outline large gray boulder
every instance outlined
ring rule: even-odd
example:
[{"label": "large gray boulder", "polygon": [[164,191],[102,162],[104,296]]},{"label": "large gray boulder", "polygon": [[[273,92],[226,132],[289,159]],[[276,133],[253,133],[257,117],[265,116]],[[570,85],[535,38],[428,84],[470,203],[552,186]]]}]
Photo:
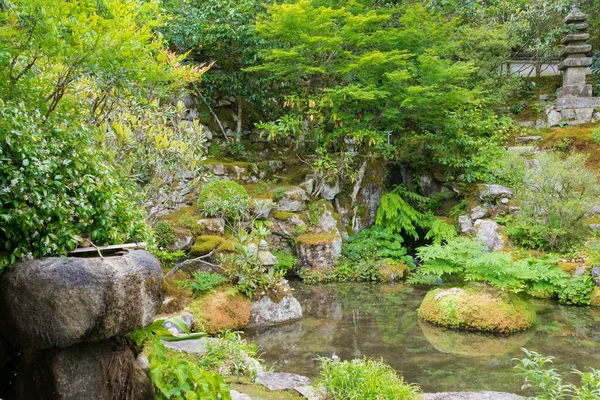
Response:
[{"label": "large gray boulder", "polygon": [[102,340],[130,333],[151,323],[161,305],[162,270],[159,261],[146,251],[136,250],[121,256],[101,258],[45,258],[17,263],[0,277],[0,334],[11,342],[28,349],[44,349],[54,347],[67,347],[76,343]]},{"label": "large gray boulder", "polygon": [[504,249],[505,245],[504,239],[501,234],[501,228],[495,221],[491,220],[477,220],[474,225],[476,235],[490,251],[500,251]]},{"label": "large gray boulder", "polygon": [[251,303],[251,312],[248,324],[248,327],[255,327],[273,325],[296,320],[302,318],[302,309],[299,301],[292,296],[291,295],[285,296],[278,302],[273,301],[267,294],[258,300]]},{"label": "large gray boulder", "polygon": [[303,188],[297,187],[289,187],[291,188],[284,189],[280,188],[279,190],[284,190],[282,198],[277,201],[277,211],[294,212],[300,212],[306,210],[306,202],[309,198]]},{"label": "large gray boulder", "polygon": [[110,342],[76,344],[66,349],[23,350],[21,357],[17,385],[17,398],[31,400],[78,400],[87,399],[110,400],[118,399],[147,400],[154,399],[153,387],[149,374],[149,364],[144,355],[136,357],[128,347],[120,348]]},{"label": "large gray boulder", "polygon": [[341,255],[342,245],[342,239],[338,232],[330,234],[307,234],[301,235],[296,238],[296,248],[299,265],[305,267],[333,267],[337,258]]}]

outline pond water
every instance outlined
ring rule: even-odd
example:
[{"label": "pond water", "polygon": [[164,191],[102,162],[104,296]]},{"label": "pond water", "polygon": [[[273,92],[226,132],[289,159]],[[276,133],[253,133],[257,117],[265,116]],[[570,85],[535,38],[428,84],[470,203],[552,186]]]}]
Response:
[{"label": "pond water", "polygon": [[600,309],[561,306],[551,301],[533,300],[539,316],[536,328],[520,334],[503,337],[452,331],[432,326],[419,320],[416,311],[428,288],[401,285],[367,284],[335,284],[320,286],[310,286],[293,282],[296,296],[302,304],[304,317],[301,321],[281,326],[247,331],[247,338],[257,344],[262,353],[261,358],[277,372],[296,373],[314,377],[318,374],[318,357],[331,357],[334,353],[342,359],[362,357],[381,359],[400,372],[408,382],[418,383],[425,392],[491,390],[521,393],[522,380],[514,371],[514,358],[523,358],[522,347],[556,358],[555,365],[562,371],[569,371],[573,368],[584,369],[591,367],[600,368]]}]

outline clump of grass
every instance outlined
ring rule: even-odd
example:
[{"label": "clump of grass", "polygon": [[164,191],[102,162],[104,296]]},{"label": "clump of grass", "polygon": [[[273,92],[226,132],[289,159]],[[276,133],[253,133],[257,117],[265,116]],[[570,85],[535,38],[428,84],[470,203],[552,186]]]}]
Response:
[{"label": "clump of grass", "polygon": [[321,371],[322,385],[327,391],[329,398],[336,400],[349,399],[374,400],[406,400],[419,398],[419,388],[415,385],[406,383],[390,366],[379,361],[363,359],[356,359],[349,361],[337,361],[332,359],[322,358],[321,363]]},{"label": "clump of grass", "polygon": [[228,281],[228,278],[216,273],[212,273],[204,271],[198,270],[192,273],[193,281],[186,280],[180,281],[181,285],[191,290],[196,294],[203,294],[216,287],[219,286]]}]

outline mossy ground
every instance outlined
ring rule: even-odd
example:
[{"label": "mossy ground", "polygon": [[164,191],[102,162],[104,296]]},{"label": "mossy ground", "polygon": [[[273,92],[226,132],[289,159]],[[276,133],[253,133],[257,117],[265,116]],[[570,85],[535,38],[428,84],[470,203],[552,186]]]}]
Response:
[{"label": "mossy ground", "polygon": [[600,287],[595,287],[591,294],[590,299],[590,305],[594,307],[600,307]]},{"label": "mossy ground", "polygon": [[600,128],[600,124],[596,123],[591,123],[574,126],[542,129],[543,139],[540,144],[541,149],[553,149],[557,144],[564,143],[570,143],[569,151],[585,154],[588,158],[586,166],[596,172],[600,171],[600,146],[594,142],[592,135],[595,129]]},{"label": "mossy ground", "polygon": [[251,308],[251,300],[239,293],[232,294],[231,287],[221,287],[194,301],[189,306],[189,311],[194,317],[194,331],[203,331],[209,334],[213,334],[227,330],[235,331],[244,328],[247,324],[250,316]]},{"label": "mossy ground", "polygon": [[528,329],[536,322],[536,312],[530,304],[514,295],[505,293],[497,289],[481,285],[476,285],[462,288],[440,288],[432,290],[427,294],[418,310],[418,315],[425,321],[452,329],[499,333],[512,333]]},{"label": "mossy ground", "polygon": [[296,237],[296,244],[302,244],[307,246],[311,246],[326,245],[331,244],[332,242],[337,236],[336,234],[304,234]]},{"label": "mossy ground", "polygon": [[191,290],[181,286],[177,281],[189,280],[189,276],[185,273],[179,272],[164,281],[162,290],[164,298],[171,298],[173,299],[161,307],[160,312],[161,315],[167,315],[177,313],[181,311],[195,299]]}]

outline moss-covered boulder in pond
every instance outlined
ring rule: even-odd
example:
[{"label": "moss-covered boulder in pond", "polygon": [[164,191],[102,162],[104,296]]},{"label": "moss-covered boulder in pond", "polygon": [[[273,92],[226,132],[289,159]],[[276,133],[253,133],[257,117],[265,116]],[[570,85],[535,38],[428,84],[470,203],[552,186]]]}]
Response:
[{"label": "moss-covered boulder in pond", "polygon": [[334,266],[337,258],[341,255],[342,239],[338,232],[331,234],[307,234],[301,235],[296,238],[296,250],[300,265],[304,267],[321,267]]},{"label": "moss-covered boulder in pond", "polygon": [[529,303],[512,294],[508,294],[496,288],[480,284],[457,288],[439,288],[432,290],[427,294],[418,310],[419,317],[431,323],[452,329],[499,333],[512,333],[528,329],[535,323],[536,317],[535,311]]},{"label": "moss-covered boulder in pond", "polygon": [[390,259],[386,259],[380,264],[379,271],[380,275],[383,282],[391,282],[403,279],[409,274],[410,270],[408,266],[404,263],[395,261]]},{"label": "moss-covered boulder in pond", "polygon": [[191,256],[200,256],[205,255],[216,249],[225,243],[225,239],[223,237],[212,235],[205,235],[197,237],[195,242],[190,251]]}]

